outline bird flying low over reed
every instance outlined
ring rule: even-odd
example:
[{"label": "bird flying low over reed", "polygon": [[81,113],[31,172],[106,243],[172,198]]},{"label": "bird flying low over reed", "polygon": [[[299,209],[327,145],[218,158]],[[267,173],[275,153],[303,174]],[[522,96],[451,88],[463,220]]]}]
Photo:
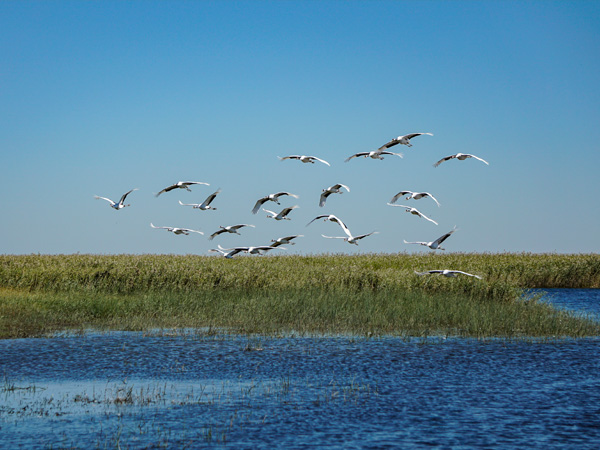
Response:
[{"label": "bird flying low over reed", "polygon": [[235,247],[226,249],[218,245],[216,249],[208,250],[214,252],[218,252],[227,258],[231,258],[238,253],[243,252],[254,255],[262,255],[271,250],[275,249],[282,250],[287,250],[283,247],[267,246],[259,246],[239,247]]},{"label": "bird flying low over reed", "polygon": [[346,242],[350,243],[351,244],[358,245],[358,241],[364,238],[379,233],[376,231],[371,232],[371,233],[354,236],[353,235],[348,233],[348,235],[346,236],[335,237],[327,236],[322,234],[322,237],[332,239],[342,239]]},{"label": "bird flying low over reed", "polygon": [[456,227],[455,225],[454,229],[446,233],[435,240],[430,242],[407,242],[405,239],[404,242],[406,244],[417,244],[421,245],[426,246],[433,250],[446,250],[443,248],[439,246],[458,229]]},{"label": "bird flying low over reed", "polygon": [[425,272],[421,272],[415,271],[415,274],[422,276],[424,275],[435,274],[440,274],[446,277],[457,277],[459,273],[460,274],[468,276],[477,278],[478,279],[482,279],[482,277],[478,275],[471,274],[463,271],[455,270],[451,270],[445,269],[443,270],[430,270]]},{"label": "bird flying low over reed", "polygon": [[150,226],[153,228],[158,229],[165,229],[170,232],[172,232],[176,235],[181,235],[179,234],[188,235],[193,232],[193,233],[204,234],[202,231],[195,230],[191,229],[175,227],[162,227],[154,226],[151,222]]},{"label": "bird flying low over reed", "polygon": [[290,235],[292,236],[281,237],[277,239],[270,241],[274,243],[270,245],[273,247],[276,247],[287,244],[291,245],[295,245],[295,243],[290,241],[299,237],[303,237],[303,235]]},{"label": "bird flying low over reed", "polygon": [[226,227],[220,226],[220,230],[217,231],[211,234],[208,239],[213,240],[216,236],[224,233],[228,233],[242,235],[237,231],[241,228],[246,227],[255,227],[254,225],[246,224],[236,224],[238,225],[224,226]]}]

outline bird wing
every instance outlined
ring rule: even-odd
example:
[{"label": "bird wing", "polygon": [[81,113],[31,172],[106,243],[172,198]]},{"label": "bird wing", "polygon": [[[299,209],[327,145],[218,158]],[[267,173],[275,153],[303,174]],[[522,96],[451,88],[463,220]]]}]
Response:
[{"label": "bird wing", "polygon": [[468,156],[476,159],[480,161],[486,163],[484,164],[489,165],[489,163],[483,159],[474,155],[470,154]]},{"label": "bird wing", "polygon": [[311,220],[306,226],[310,225],[310,224],[316,220],[321,219],[319,218],[329,217],[329,215],[327,214],[323,215],[320,215]]},{"label": "bird wing", "polygon": [[399,144],[400,140],[396,138],[394,138],[385,144],[380,147],[379,147],[378,151],[382,151],[392,147]]},{"label": "bird wing", "polygon": [[226,232],[226,230],[225,229],[221,229],[211,234],[208,239],[211,240],[212,240],[218,235]]},{"label": "bird wing", "polygon": [[346,237],[335,237],[327,236],[322,234],[322,237],[332,239],[349,239]]},{"label": "bird wing", "polygon": [[454,229],[447,233],[441,236],[433,242],[438,244],[440,244],[450,236],[457,230],[455,227]]},{"label": "bird wing", "polygon": [[358,236],[355,236],[354,239],[357,240],[362,239],[369,236],[373,234],[377,234],[380,232],[374,231],[367,234],[363,234]]},{"label": "bird wing", "polygon": [[402,241],[406,244],[413,244],[426,245],[429,243],[423,242],[409,242],[405,240]]},{"label": "bird wing", "polygon": [[150,226],[153,228],[160,229],[169,229],[172,227],[160,227],[154,226],[151,222]]},{"label": "bird wing", "polygon": [[429,271],[423,272],[414,271],[414,273],[421,276],[425,275],[429,275],[429,274],[433,273],[433,271]]},{"label": "bird wing", "polygon": [[333,187],[337,189],[339,189],[341,187],[345,188],[348,191],[346,192],[350,192],[350,188],[347,186],[339,183],[333,186]]},{"label": "bird wing", "polygon": [[108,198],[95,195],[94,198],[97,199],[102,199],[107,201],[112,204],[110,205],[115,205],[116,203],[110,199]]},{"label": "bird wing", "polygon": [[185,232],[191,232],[198,233],[204,235],[204,233],[202,231],[190,229],[184,228],[178,228],[181,230]]},{"label": "bird wing", "polygon": [[240,248],[236,248],[232,249],[226,253],[225,257],[227,258],[231,258],[235,255],[243,251],[247,251],[248,247],[238,247]]},{"label": "bird wing", "polygon": [[288,250],[284,247],[274,246],[255,246],[253,247],[249,247],[246,251],[249,253],[255,250],[260,254],[261,251],[264,252],[275,249],[284,250]]},{"label": "bird wing", "polygon": [[440,204],[434,196],[429,193],[425,192],[421,194],[426,197],[430,197],[440,208]]},{"label": "bird wing", "polygon": [[410,206],[394,204],[390,203],[387,203],[388,206],[399,207],[400,207],[411,209],[415,209],[411,207]]},{"label": "bird wing", "polygon": [[393,196],[391,200],[390,199],[390,204],[392,204],[394,203],[401,197],[408,194],[412,194],[412,192],[410,191],[400,191],[400,192]]},{"label": "bird wing", "polygon": [[419,211],[415,209],[415,210],[418,214],[420,217],[424,218],[429,221],[437,225],[439,224],[434,220],[428,217]]},{"label": "bird wing", "polygon": [[127,192],[128,193],[123,194],[119,202],[121,204],[123,204],[127,196],[132,192],[136,190],[138,190],[138,188],[134,188]]},{"label": "bird wing", "polygon": [[279,157],[278,155],[278,157],[281,161],[289,159],[300,159],[300,156],[298,155],[289,155],[291,156]]},{"label": "bird wing", "polygon": [[320,195],[319,206],[322,207],[324,206],[329,195],[331,195],[331,192],[329,191],[325,191]]},{"label": "bird wing", "polygon": [[473,277],[480,279],[482,279],[482,277],[478,275],[468,273],[463,271],[457,270],[448,270],[450,271],[448,272],[461,274]]},{"label": "bird wing", "polygon": [[275,194],[274,195],[275,198],[279,198],[281,196],[290,196],[294,198],[299,198],[299,196],[298,195],[287,192],[279,192]]},{"label": "bird wing", "polygon": [[168,192],[178,187],[177,184],[173,184],[163,189],[156,194],[154,195],[157,197],[163,193]]},{"label": "bird wing", "polygon": [[289,241],[299,237],[303,237],[303,235],[292,235],[290,236],[283,237],[276,239],[272,245],[272,246],[276,246],[281,245],[286,243],[290,243]]},{"label": "bird wing", "polygon": [[382,155],[393,155],[397,156],[401,158],[403,158],[403,154],[401,153],[397,153],[385,151],[380,151],[382,152],[378,152]]},{"label": "bird wing", "polygon": [[184,203],[179,200],[180,201],[178,201],[180,205],[185,206],[199,206],[199,204],[191,203]]},{"label": "bird wing", "polygon": [[317,157],[311,156],[311,158],[327,165],[330,166],[330,165],[331,164],[326,161]]},{"label": "bird wing", "polygon": [[264,211],[270,214],[274,217],[277,216],[277,213],[273,212],[275,211],[268,210],[264,208],[262,208],[263,210]]},{"label": "bird wing", "polygon": [[289,207],[283,209],[280,214],[283,216],[287,216],[292,210],[297,208],[300,206],[296,205],[295,206]]},{"label": "bird wing", "polygon": [[410,140],[411,139],[418,136],[424,135],[428,135],[433,136],[433,134],[431,133],[413,133],[403,136],[406,138]]},{"label": "bird wing", "polygon": [[[203,182],[190,181],[186,181],[184,182],[180,182],[178,183],[185,186],[201,184],[204,185],[210,185],[209,183]],[[177,187],[177,185],[174,185],[174,187]]]},{"label": "bird wing", "polygon": [[262,205],[267,201],[268,201],[268,197],[265,197],[258,199],[252,210],[252,214],[256,214]]},{"label": "bird wing", "polygon": [[218,189],[217,191],[207,197],[205,201],[203,202],[202,206],[206,207],[206,206],[210,205],[210,204],[221,191],[221,189]]},{"label": "bird wing", "polygon": [[350,231],[347,226],[343,223],[343,221],[336,216],[334,215],[329,215],[331,216],[330,219],[331,220],[339,224],[345,233],[351,238],[353,237]]},{"label": "bird wing", "polygon": [[240,252],[244,251],[248,251],[249,247],[243,247],[223,248],[222,246],[218,245],[217,247],[221,250],[228,253],[230,256],[230,257]]},{"label": "bird wing", "polygon": [[347,162],[356,157],[362,156],[369,155],[370,152],[359,152],[345,159],[345,162]]},{"label": "bird wing", "polygon": [[433,166],[435,167],[439,166],[442,162],[447,161],[451,159],[456,158],[456,155],[450,155],[443,158],[436,162]]},{"label": "bird wing", "polygon": [[244,227],[255,227],[254,225],[248,224],[238,224],[229,227],[230,229],[237,230]]}]

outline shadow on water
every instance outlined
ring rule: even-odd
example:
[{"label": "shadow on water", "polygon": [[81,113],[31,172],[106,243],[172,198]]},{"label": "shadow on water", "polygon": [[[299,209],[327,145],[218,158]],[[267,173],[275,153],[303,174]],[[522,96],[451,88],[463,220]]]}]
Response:
[{"label": "shadow on water", "polygon": [[0,340],[0,448],[201,448],[205,447],[270,448],[492,448],[597,449],[600,441],[600,339],[524,340],[429,339],[332,337],[282,337],[235,336],[191,330],[171,333],[89,333],[79,337],[61,336],[49,339]]}]

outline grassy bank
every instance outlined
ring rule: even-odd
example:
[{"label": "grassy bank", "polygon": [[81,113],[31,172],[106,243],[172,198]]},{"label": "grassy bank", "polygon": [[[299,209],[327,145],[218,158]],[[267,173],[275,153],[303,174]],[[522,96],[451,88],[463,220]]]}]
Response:
[{"label": "grassy bank", "polygon": [[[446,334],[470,336],[571,336],[600,335],[598,324],[557,311],[533,299],[522,298],[523,288],[556,287],[600,287],[600,257],[596,255],[466,254],[341,255],[245,257],[229,260],[214,257],[161,255],[57,255],[0,256],[0,337],[32,336],[67,328],[82,329],[88,327],[138,330],[159,327],[226,327],[238,332],[274,333],[279,331],[417,335]],[[452,268],[482,275],[483,281],[468,277],[452,279],[436,276],[418,277],[413,270]]]}]

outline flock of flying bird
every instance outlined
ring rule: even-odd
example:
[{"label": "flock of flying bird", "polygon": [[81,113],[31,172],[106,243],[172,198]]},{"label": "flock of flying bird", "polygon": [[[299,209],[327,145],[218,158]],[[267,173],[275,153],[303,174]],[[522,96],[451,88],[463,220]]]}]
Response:
[{"label": "flock of flying bird", "polygon": [[[292,235],[272,240],[270,245],[224,248],[219,245],[208,251],[220,254],[227,258],[232,258],[239,253],[245,253],[255,255],[261,255],[273,249],[286,249],[282,245],[294,245],[293,240],[304,235]],[[386,155],[403,157],[402,153],[395,153],[388,150],[399,144],[412,147],[411,139],[423,135],[433,136],[431,133],[412,133],[395,138],[373,151],[356,153],[346,158],[345,162],[360,157],[383,160]],[[297,206],[286,207],[278,213],[261,207],[266,203],[270,201],[280,206],[280,197],[287,196],[298,199],[298,196],[289,192],[278,192],[259,198],[251,210],[254,215],[261,209],[267,213],[267,217],[276,220],[291,220],[288,216]],[[397,204],[395,203],[402,198],[406,200],[429,198],[440,207],[438,200],[431,194],[427,192],[414,192],[406,190],[399,192],[393,196],[388,205],[394,207],[402,207],[409,213],[438,225],[436,221],[428,217],[413,207]],[[322,236],[329,239],[341,239],[351,244],[358,245],[358,241],[379,232],[375,231],[364,234],[354,236],[349,229],[340,218],[332,214],[323,214],[312,219],[306,226],[319,219],[333,222],[340,226],[345,236]],[[431,242],[409,242],[404,239],[404,244],[416,244],[425,246],[433,250],[445,250],[440,245],[457,230],[456,225],[453,229]],[[319,201],[319,206],[323,207],[331,194],[342,194],[344,189],[350,193],[350,188],[343,184],[336,184],[322,190]],[[190,206],[194,209],[205,210],[217,210],[211,204],[222,190],[218,189],[207,197],[202,203],[178,203],[183,206]],[[178,189],[183,189],[191,192],[190,187],[196,185],[209,185],[209,183],[193,181],[179,181],[159,191],[156,196]],[[296,155],[278,157],[281,161],[288,160],[297,160],[303,163],[313,164],[317,162],[330,166],[329,162],[315,156]],[[249,224],[237,224],[228,226],[220,226],[218,230],[212,233],[207,239],[211,240],[222,233],[240,234],[239,230],[245,227],[255,227]],[[414,271],[418,275],[441,274],[447,277],[455,277],[459,274],[480,278],[479,276],[458,270],[445,270]],[[454,159],[461,161],[471,158],[478,160],[488,165],[490,164],[481,158],[471,154],[458,153],[442,158],[432,166],[436,167],[446,161]],[[176,227],[156,226],[150,222],[151,227],[155,229],[164,229],[177,235],[188,235],[192,233],[204,234],[202,231]],[[93,196],[109,202],[111,207],[117,211],[131,205],[125,203],[126,197],[138,188],[124,193],[118,202],[105,197]]]}]

